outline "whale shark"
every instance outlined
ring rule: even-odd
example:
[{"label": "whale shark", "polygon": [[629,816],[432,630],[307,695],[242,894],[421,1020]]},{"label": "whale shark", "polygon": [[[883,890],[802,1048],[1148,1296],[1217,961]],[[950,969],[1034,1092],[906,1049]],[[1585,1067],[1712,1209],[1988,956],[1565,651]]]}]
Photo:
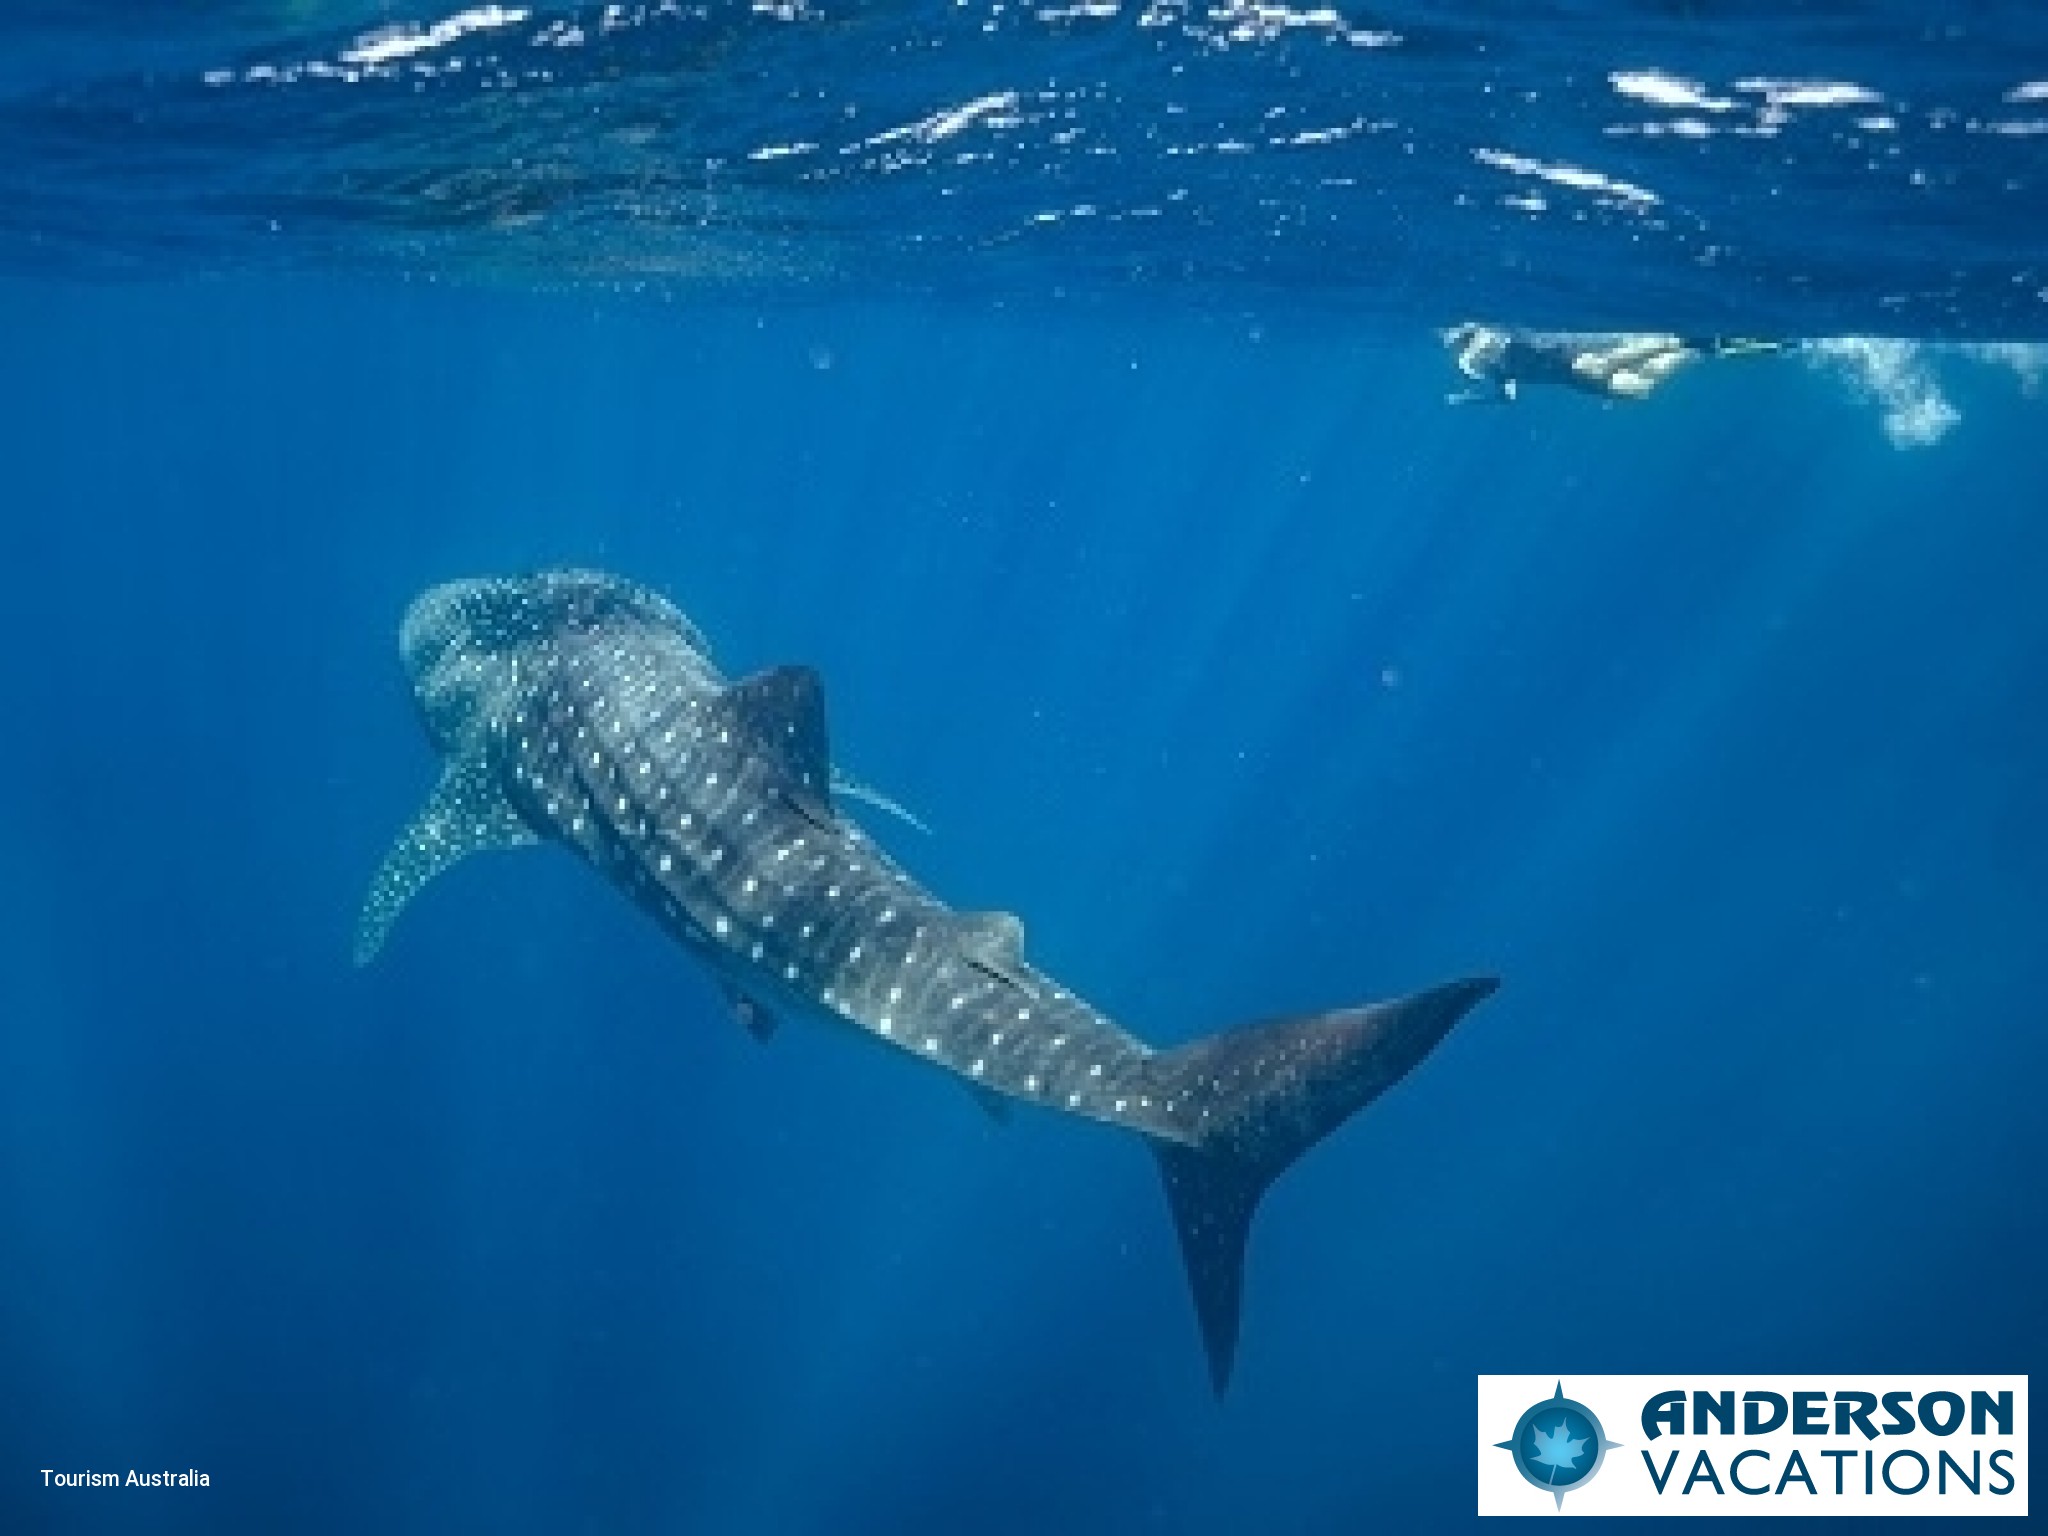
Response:
[{"label": "whale shark", "polygon": [[620,890],[718,978],[744,1027],[766,1040],[787,1017],[823,1017],[965,1084],[994,1113],[1019,1103],[1136,1134],[1157,1157],[1217,1395],[1227,1389],[1237,1349],[1245,1245],[1261,1194],[1299,1156],[1408,1073],[1498,982],[1489,976],[1458,980],[1394,1000],[1256,1023],[1159,1050],[1140,1041],[1025,957],[1023,923],[1010,913],[952,908],[927,891],[837,805],[820,676],[807,666],[781,666],[735,681],[719,672],[704,636],[670,601],[643,586],[603,572],[571,569],[442,583],[416,598],[403,618],[399,644],[423,726],[444,764],[439,783],[378,868],[357,925],[357,963],[377,955],[401,911],[434,876],[476,852],[547,843],[563,845]]}]

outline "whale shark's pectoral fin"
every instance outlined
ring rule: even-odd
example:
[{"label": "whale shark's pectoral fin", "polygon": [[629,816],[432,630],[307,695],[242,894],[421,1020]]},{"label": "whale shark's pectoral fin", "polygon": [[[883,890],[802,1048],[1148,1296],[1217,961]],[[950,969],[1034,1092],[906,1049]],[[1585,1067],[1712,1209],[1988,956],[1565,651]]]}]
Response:
[{"label": "whale shark's pectoral fin", "polygon": [[969,913],[957,914],[960,948],[969,962],[986,973],[1015,985],[1023,985],[1025,981],[1022,951],[1024,938],[1023,923],[1015,915],[1003,912]]},{"label": "whale shark's pectoral fin", "polygon": [[877,810],[903,821],[921,833],[930,835],[932,829],[921,818],[898,801],[834,766],[831,772],[831,787],[834,797],[861,801]]},{"label": "whale shark's pectoral fin", "polygon": [[424,807],[399,835],[376,873],[358,921],[354,949],[355,964],[365,965],[378,954],[393,924],[410,900],[435,876],[474,852],[533,844],[539,840],[498,788],[483,757],[452,759]]},{"label": "whale shark's pectoral fin", "polygon": [[808,819],[823,829],[837,825],[831,798],[833,782],[821,680],[812,668],[788,665],[759,673],[729,687],[714,706],[775,768],[783,794]]}]

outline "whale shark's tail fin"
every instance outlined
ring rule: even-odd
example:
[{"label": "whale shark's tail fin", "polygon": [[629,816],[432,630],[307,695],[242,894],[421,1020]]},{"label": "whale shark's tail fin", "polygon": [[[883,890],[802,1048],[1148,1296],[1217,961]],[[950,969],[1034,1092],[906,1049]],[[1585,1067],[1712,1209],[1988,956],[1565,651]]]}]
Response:
[{"label": "whale shark's tail fin", "polygon": [[1259,1024],[1214,1035],[1152,1058],[1154,1081],[1190,1130],[1189,1144],[1152,1141],[1175,1222],[1218,1396],[1229,1383],[1238,1332],[1244,1251],[1255,1208],[1264,1192],[1298,1157],[1413,1068],[1469,1010],[1497,989],[1497,980],[1483,978],[1453,982],[1397,1001]]}]

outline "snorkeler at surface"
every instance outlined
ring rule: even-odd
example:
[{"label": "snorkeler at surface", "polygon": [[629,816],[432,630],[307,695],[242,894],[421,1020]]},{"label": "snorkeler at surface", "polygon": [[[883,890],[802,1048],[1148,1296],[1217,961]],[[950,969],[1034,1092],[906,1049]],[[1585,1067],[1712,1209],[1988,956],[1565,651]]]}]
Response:
[{"label": "snorkeler at surface", "polygon": [[1524,383],[1553,384],[1609,399],[1643,399],[1683,366],[1700,359],[1776,353],[1784,348],[1783,342],[1746,338],[1687,338],[1669,334],[1520,331],[1466,322],[1441,333],[1459,371],[1478,386],[1450,396],[1452,403],[1513,401]]}]

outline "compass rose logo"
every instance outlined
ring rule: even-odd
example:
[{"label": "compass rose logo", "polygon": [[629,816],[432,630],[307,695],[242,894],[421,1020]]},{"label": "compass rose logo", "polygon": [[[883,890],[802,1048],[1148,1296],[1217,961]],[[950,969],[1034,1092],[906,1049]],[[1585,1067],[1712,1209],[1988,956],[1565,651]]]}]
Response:
[{"label": "compass rose logo", "polygon": [[1511,1437],[1496,1447],[1510,1452],[1521,1475],[1532,1484],[1553,1493],[1560,1509],[1566,1493],[1589,1482],[1598,1470],[1607,1449],[1619,1447],[1605,1437],[1597,1417],[1582,1404],[1565,1397],[1560,1380],[1554,1396],[1535,1404],[1522,1414]]}]

